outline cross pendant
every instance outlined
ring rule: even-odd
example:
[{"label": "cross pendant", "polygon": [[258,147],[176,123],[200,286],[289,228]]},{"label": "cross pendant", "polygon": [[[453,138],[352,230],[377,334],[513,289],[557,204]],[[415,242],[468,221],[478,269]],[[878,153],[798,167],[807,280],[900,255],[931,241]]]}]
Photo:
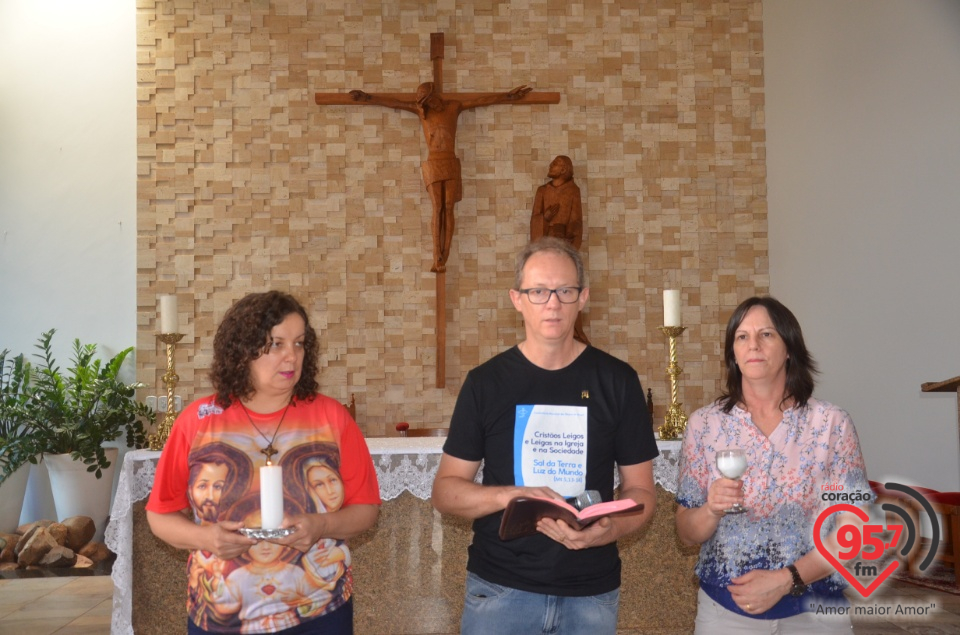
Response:
[{"label": "cross pendant", "polygon": [[266,456],[268,465],[272,464],[272,457],[279,452],[273,448],[272,441],[265,447],[260,451]]}]

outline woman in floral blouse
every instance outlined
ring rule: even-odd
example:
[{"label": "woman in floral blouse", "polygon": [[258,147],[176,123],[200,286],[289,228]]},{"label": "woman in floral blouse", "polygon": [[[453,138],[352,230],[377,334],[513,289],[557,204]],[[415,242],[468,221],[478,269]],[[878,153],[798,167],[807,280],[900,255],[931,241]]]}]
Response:
[{"label": "woman in floral blouse", "polygon": [[[844,410],[812,397],[816,365],[805,346],[797,319],[783,304],[770,297],[753,297],[738,305],[727,326],[724,350],[727,380],[722,397],[691,415],[683,442],[676,521],[679,538],[688,545],[702,545],[696,571],[700,580],[696,633],[851,633],[849,616],[835,616],[844,604],[844,578],[816,551],[812,528],[821,512],[837,502],[822,493],[844,491],[861,504],[872,499],[854,423]],[[718,450],[741,448],[747,457],[747,469],[739,481],[722,477],[715,464]],[[834,515],[823,523],[826,538],[847,521]],[[736,502],[749,510],[740,514],[727,513]]]}]

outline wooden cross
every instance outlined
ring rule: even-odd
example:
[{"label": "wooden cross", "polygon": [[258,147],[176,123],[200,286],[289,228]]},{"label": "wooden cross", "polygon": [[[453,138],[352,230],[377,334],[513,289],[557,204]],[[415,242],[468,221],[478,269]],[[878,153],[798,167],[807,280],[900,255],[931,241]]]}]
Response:
[{"label": "wooden cross", "polygon": [[432,271],[436,273],[437,365],[436,383],[438,388],[445,387],[445,340],[446,326],[445,297],[446,293],[445,274],[455,223],[454,206],[462,197],[462,187],[460,162],[456,155],[456,131],[459,114],[465,110],[496,104],[557,104],[560,99],[560,93],[532,93],[530,88],[522,86],[505,93],[443,93],[443,65],[444,33],[431,33],[430,38],[430,54],[433,65],[433,81],[421,84],[416,93],[389,93],[369,94],[357,89],[346,93],[316,93],[315,100],[318,105],[369,105],[393,108],[414,113],[420,118],[428,150],[428,157],[421,166],[426,188],[430,196],[433,209],[432,223],[433,255]]},{"label": "wooden cross", "polygon": [[266,456],[267,461],[266,465],[272,465],[272,457],[279,453],[273,446],[271,440],[266,447],[259,451]]}]

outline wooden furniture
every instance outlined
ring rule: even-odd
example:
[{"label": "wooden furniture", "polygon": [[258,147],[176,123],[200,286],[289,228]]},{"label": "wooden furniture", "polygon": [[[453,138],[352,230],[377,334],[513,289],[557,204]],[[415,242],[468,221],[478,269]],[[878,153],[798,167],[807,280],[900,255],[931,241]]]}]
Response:
[{"label": "wooden furniture", "polygon": [[400,437],[446,437],[448,433],[448,428],[412,428],[405,422],[401,422],[396,425],[396,429]]},{"label": "wooden furniture", "polygon": [[[939,562],[947,565],[953,569],[955,577],[955,585],[960,589],[960,557],[958,557],[958,547],[960,547],[960,492],[943,492],[917,487],[916,489],[926,498],[939,518],[940,530],[939,543],[933,563]],[[918,545],[910,554],[909,563],[912,570],[919,571],[918,566],[927,555],[930,545],[930,538],[918,537]]]},{"label": "wooden furniture", "polygon": [[[953,565],[958,587],[960,589],[960,557],[958,553],[960,549],[960,492],[932,492],[928,498],[941,520],[941,544],[938,553],[937,560]],[[956,392],[958,407],[958,433],[960,433],[960,375],[947,380],[936,382],[926,382],[920,385],[922,392]]]},{"label": "wooden furniture", "polygon": [[[954,571],[956,587],[960,588],[960,492],[943,492],[918,486],[911,486],[928,501],[937,517],[939,528],[939,540],[936,553],[932,563],[940,562],[950,566]],[[880,482],[870,481],[871,488],[877,496],[876,505],[888,503],[903,509],[910,517],[916,531],[916,542],[907,555],[907,565],[917,575],[923,575],[919,568],[920,564],[925,560],[931,547],[931,539],[921,535],[921,518],[927,518],[928,514],[921,504],[913,497],[903,492],[887,489]],[[887,512],[885,522],[889,524],[902,524],[901,518],[893,512]]]},{"label": "wooden furniture", "polygon": [[958,432],[960,432],[960,376],[958,376],[947,380],[938,382],[925,382],[921,384],[921,388],[922,392],[956,392],[958,403]]}]

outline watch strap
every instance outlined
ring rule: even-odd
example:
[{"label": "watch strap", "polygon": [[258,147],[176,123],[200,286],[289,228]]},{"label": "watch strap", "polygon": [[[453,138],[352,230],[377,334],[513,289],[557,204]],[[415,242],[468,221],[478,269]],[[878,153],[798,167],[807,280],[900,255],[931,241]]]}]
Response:
[{"label": "watch strap", "polygon": [[794,564],[789,564],[786,568],[790,571],[793,582],[793,586],[791,590],[791,595],[798,596],[803,594],[806,591],[807,587]]}]

